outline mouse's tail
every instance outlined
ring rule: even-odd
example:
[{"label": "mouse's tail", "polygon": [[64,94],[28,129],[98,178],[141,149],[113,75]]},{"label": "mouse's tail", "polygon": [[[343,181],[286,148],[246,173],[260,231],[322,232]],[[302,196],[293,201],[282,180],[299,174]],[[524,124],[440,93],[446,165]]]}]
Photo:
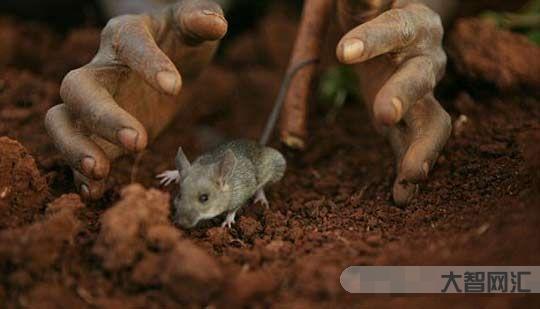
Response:
[{"label": "mouse's tail", "polygon": [[278,119],[290,84],[292,80],[301,69],[308,65],[316,63],[320,60],[317,59],[311,59],[302,62],[288,70],[285,75],[284,79],[281,84],[278,95],[274,103],[273,109],[268,119],[264,130],[262,136],[261,134],[260,143],[262,145],[266,145],[271,137]]}]

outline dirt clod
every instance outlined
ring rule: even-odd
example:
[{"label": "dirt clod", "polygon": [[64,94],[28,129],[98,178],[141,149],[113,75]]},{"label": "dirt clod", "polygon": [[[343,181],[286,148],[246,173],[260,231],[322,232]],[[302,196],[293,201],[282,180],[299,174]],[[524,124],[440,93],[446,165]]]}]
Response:
[{"label": "dirt clod", "polygon": [[[0,267],[8,265],[13,265],[16,267],[11,267],[10,271],[18,269],[29,271],[38,274],[46,270],[50,267],[60,258],[65,247],[73,246],[75,241],[75,237],[82,227],[81,222],[77,219],[74,207],[71,206],[60,210],[51,212],[45,216],[42,220],[27,226],[12,229],[0,230]],[[62,197],[59,201],[54,202],[50,205],[57,205],[62,204]],[[22,273],[19,273],[14,276],[19,279]],[[75,202],[80,204],[80,200]]]},{"label": "dirt clod", "polygon": [[16,227],[25,222],[31,221],[36,214],[43,207],[42,204],[47,196],[48,188],[44,178],[41,175],[32,156],[28,152],[19,142],[10,139],[6,137],[0,137],[0,228]]},{"label": "dirt clod", "polygon": [[530,91],[538,92],[540,86],[540,48],[523,35],[497,29],[496,25],[486,21],[472,18],[458,21],[453,31],[450,35],[450,54],[460,73],[476,81],[490,82],[503,91],[516,91],[524,88]]},{"label": "dirt clod", "polygon": [[101,220],[101,230],[98,239],[94,248],[94,253],[102,258],[105,266],[108,270],[117,270],[131,266],[142,252],[147,248],[144,240],[150,227],[158,225],[163,225],[168,223],[169,210],[169,195],[153,189],[149,190],[145,190],[141,185],[135,184],[123,189],[121,193],[121,200],[111,208],[104,213]]},{"label": "dirt clod", "polygon": [[252,241],[257,235],[259,233],[262,231],[262,227],[259,221],[253,218],[249,217],[241,217],[238,223],[238,226],[244,238],[250,241]]}]

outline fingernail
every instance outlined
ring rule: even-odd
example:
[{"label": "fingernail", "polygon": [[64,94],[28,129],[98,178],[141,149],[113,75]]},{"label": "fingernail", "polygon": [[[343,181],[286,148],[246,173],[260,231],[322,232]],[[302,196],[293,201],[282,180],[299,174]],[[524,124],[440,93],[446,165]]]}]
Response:
[{"label": "fingernail", "polygon": [[403,109],[403,105],[400,99],[396,98],[393,98],[391,101],[394,108],[394,123],[397,123],[401,118]]},{"label": "fingernail", "polygon": [[365,47],[363,41],[356,39],[349,39],[343,43],[343,50],[342,54],[344,62],[352,62],[356,60],[363,55],[364,47]]},{"label": "fingernail", "polygon": [[422,169],[424,173],[425,177],[428,177],[429,174],[429,170],[430,166],[428,162],[424,162],[422,168]]},{"label": "fingernail", "polygon": [[120,130],[117,135],[118,135],[118,139],[122,145],[123,145],[128,149],[134,151],[138,151],[137,146],[138,134],[135,130],[127,128]]},{"label": "fingernail", "polygon": [[182,23],[181,27],[186,31],[183,33],[187,35],[198,44],[204,41],[213,41],[218,40],[224,37],[227,31],[228,27],[227,21],[223,15],[214,11],[206,9],[196,13],[188,14],[182,18]]},{"label": "fingernail", "polygon": [[223,15],[210,10],[204,10],[201,12],[205,15],[210,16],[214,16],[220,18],[223,22],[228,23]]},{"label": "fingernail", "polygon": [[158,73],[156,77],[159,84],[162,89],[169,94],[173,95],[177,95],[180,90],[181,84],[181,82],[175,73],[170,72],[166,71],[163,71]]},{"label": "fingernail", "polygon": [[82,161],[81,163],[81,167],[85,175],[88,176],[93,177],[94,175],[94,170],[96,163],[96,162],[93,158],[89,157],[85,157]]},{"label": "fingernail", "polygon": [[85,184],[81,184],[80,189],[80,193],[84,200],[85,199],[89,199],[90,197],[90,191],[87,185]]}]

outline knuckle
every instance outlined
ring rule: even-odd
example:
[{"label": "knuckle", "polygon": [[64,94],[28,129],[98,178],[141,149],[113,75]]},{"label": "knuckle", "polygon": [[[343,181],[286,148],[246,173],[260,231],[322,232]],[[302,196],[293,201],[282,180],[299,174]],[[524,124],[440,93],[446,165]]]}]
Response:
[{"label": "knuckle", "polygon": [[401,174],[404,179],[413,183],[417,183],[425,178],[425,174],[423,173],[422,166],[423,162],[422,162],[416,158],[410,157],[406,157],[402,163]]},{"label": "knuckle", "polygon": [[426,58],[426,64],[427,62],[426,68],[429,68],[427,73],[426,74],[427,77],[429,90],[433,90],[436,86],[439,80],[438,76],[439,74],[437,68],[436,70],[436,65],[432,58]]},{"label": "knuckle", "polygon": [[122,25],[125,24],[125,16],[120,16],[112,19],[108,22],[102,31],[101,36],[101,44],[102,44],[100,49],[112,48],[113,51],[116,52],[118,48],[118,37],[120,36]]},{"label": "knuckle", "polygon": [[52,129],[53,125],[55,122],[56,115],[60,112],[63,107],[61,104],[60,105],[56,105],[50,108],[46,113],[45,118],[44,116],[44,121],[46,129],[50,132],[50,129]]},{"label": "knuckle", "polygon": [[123,27],[125,25],[133,22],[133,20],[137,18],[137,15],[120,15],[122,16],[115,17],[108,21],[102,32],[102,35],[113,35],[119,32]]},{"label": "knuckle", "polygon": [[417,59],[410,64],[421,69],[420,73],[416,79],[413,79],[416,81],[418,89],[422,89],[422,95],[428,92],[433,90],[436,86],[439,80],[438,77],[438,71],[435,69],[436,65],[432,58],[428,57],[422,57]]},{"label": "knuckle", "polygon": [[410,14],[406,10],[402,9],[394,9],[387,12],[387,16],[396,24],[399,32],[399,39],[401,44],[407,45],[414,41],[416,37],[416,28],[414,24],[413,20]]},{"label": "knuckle", "polygon": [[130,29],[136,28],[141,25],[142,19],[142,15],[123,15],[114,18],[109,21],[106,25],[102,31],[101,36],[102,44],[110,44],[114,51],[118,51],[119,46],[122,41],[120,38],[126,36],[126,32]]},{"label": "knuckle", "polygon": [[437,49],[432,57],[430,57],[431,61],[433,64],[433,71],[435,72],[436,76],[436,80],[439,81],[441,80],[446,70],[447,62],[447,56],[442,47]]},{"label": "knuckle", "polygon": [[121,25],[124,21],[124,16],[119,16],[121,17],[116,17],[109,20],[106,25],[103,29],[101,33],[101,36],[102,40],[112,39],[121,27]]},{"label": "knuckle", "polygon": [[441,18],[438,14],[434,14],[434,16],[432,19],[432,21],[427,24],[427,30],[429,34],[431,34],[432,39],[436,42],[442,42],[442,40],[444,36],[444,29]]},{"label": "knuckle", "polygon": [[60,95],[63,100],[67,103],[69,102],[69,99],[74,90],[75,89],[80,85],[83,73],[83,69],[79,68],[71,71],[65,76],[62,82],[60,89]]},{"label": "knuckle", "polygon": [[444,34],[444,29],[440,15],[427,6],[423,4],[416,3],[410,5],[406,11],[411,14],[409,19],[415,31],[422,35],[420,37],[437,42],[441,42]]},{"label": "knuckle", "polygon": [[423,8],[421,13],[422,17],[421,18],[425,21],[422,24],[425,30],[430,34],[433,39],[438,41],[442,39],[444,33],[444,29],[442,21],[440,15],[425,5],[421,5],[422,9]]},{"label": "knuckle", "polygon": [[438,66],[439,64],[439,69],[443,74],[446,69],[448,60],[448,58],[446,54],[443,50],[442,48],[440,49],[439,58],[438,56],[439,61]]}]

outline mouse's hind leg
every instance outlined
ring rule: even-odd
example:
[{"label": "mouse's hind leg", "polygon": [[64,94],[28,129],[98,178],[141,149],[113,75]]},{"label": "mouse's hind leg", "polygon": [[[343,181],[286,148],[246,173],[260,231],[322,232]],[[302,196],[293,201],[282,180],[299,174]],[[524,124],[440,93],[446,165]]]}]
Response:
[{"label": "mouse's hind leg", "polygon": [[284,175],[286,168],[286,161],[282,154],[278,151],[272,148],[266,147],[263,151],[261,156],[259,160],[255,165],[258,170],[258,176],[259,184],[263,186],[269,183],[275,183],[279,181]]},{"label": "mouse's hind leg", "polygon": [[261,188],[256,192],[255,196],[254,203],[255,204],[260,202],[263,206],[264,205],[266,209],[269,209],[269,203],[267,199],[263,188]]}]

